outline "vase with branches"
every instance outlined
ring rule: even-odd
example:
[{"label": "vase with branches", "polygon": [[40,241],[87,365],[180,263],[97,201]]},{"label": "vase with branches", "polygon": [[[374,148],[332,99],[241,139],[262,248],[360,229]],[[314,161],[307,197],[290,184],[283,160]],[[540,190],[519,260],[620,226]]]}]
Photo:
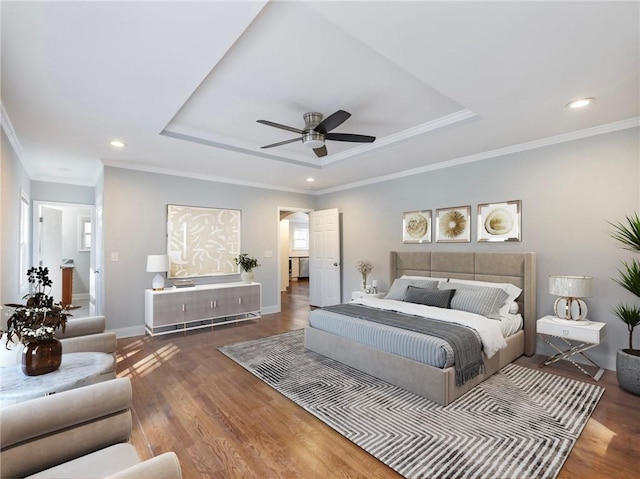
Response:
[{"label": "vase with branches", "polygon": [[357,271],[361,274],[362,278],[362,290],[366,292],[367,286],[367,279],[372,270],[372,263],[368,260],[358,260]]}]

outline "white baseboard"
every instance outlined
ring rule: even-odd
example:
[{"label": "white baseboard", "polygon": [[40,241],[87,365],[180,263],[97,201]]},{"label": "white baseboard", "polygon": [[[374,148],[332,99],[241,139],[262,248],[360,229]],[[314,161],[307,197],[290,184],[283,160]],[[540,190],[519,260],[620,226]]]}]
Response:
[{"label": "white baseboard", "polygon": [[272,305],[274,306],[267,306],[262,308],[261,313],[263,315],[278,313],[282,310],[276,305]]},{"label": "white baseboard", "polygon": [[145,336],[145,329],[143,324],[139,326],[133,326],[124,328],[120,328],[112,330],[109,330],[116,333],[116,338],[125,338],[139,336]]}]

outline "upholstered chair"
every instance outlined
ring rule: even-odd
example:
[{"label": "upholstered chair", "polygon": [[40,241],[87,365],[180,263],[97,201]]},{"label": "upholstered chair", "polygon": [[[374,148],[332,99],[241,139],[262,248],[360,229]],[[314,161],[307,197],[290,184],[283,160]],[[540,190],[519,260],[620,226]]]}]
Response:
[{"label": "upholstered chair", "polygon": [[93,478],[180,479],[182,475],[178,458],[172,451],[141,462],[134,446],[129,441],[132,430],[132,416],[131,409],[132,390],[129,378],[119,378],[7,406],[0,409],[0,456],[0,478],[42,478],[88,479]]}]

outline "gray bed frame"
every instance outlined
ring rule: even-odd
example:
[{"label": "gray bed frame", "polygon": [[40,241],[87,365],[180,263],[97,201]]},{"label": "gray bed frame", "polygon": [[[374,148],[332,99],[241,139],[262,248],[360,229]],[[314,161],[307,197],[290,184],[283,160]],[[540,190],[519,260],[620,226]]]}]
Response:
[{"label": "gray bed frame", "polygon": [[403,275],[409,275],[473,280],[515,284],[524,291],[518,300],[524,323],[524,329],[507,339],[507,347],[489,359],[484,356],[485,372],[460,386],[455,385],[455,369],[451,367],[444,369],[434,367],[337,336],[308,326],[305,330],[305,347],[316,352],[443,405],[447,405],[508,364],[524,354],[528,356],[535,354],[536,344],[536,253],[448,252],[390,252],[390,282]]}]

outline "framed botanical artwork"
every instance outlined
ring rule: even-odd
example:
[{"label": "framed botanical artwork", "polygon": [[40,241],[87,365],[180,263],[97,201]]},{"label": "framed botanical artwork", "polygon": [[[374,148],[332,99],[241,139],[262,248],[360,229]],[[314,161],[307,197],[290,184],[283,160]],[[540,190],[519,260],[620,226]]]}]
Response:
[{"label": "framed botanical artwork", "polygon": [[227,209],[173,205],[167,205],[167,252],[169,259],[169,270],[167,274],[167,278],[179,278],[239,274],[238,266],[234,260],[240,253],[241,227],[241,211],[236,209]]},{"label": "framed botanical artwork", "polygon": [[419,211],[403,212],[403,243],[431,243],[432,234],[431,221],[432,214],[431,210],[423,210]]},{"label": "framed botanical artwork", "polygon": [[471,209],[470,206],[459,206],[459,207],[436,209],[436,242],[470,242],[470,213]]},{"label": "framed botanical artwork", "polygon": [[479,204],[477,215],[478,234],[477,239],[478,242],[490,242],[521,241],[521,200],[498,203]]}]

